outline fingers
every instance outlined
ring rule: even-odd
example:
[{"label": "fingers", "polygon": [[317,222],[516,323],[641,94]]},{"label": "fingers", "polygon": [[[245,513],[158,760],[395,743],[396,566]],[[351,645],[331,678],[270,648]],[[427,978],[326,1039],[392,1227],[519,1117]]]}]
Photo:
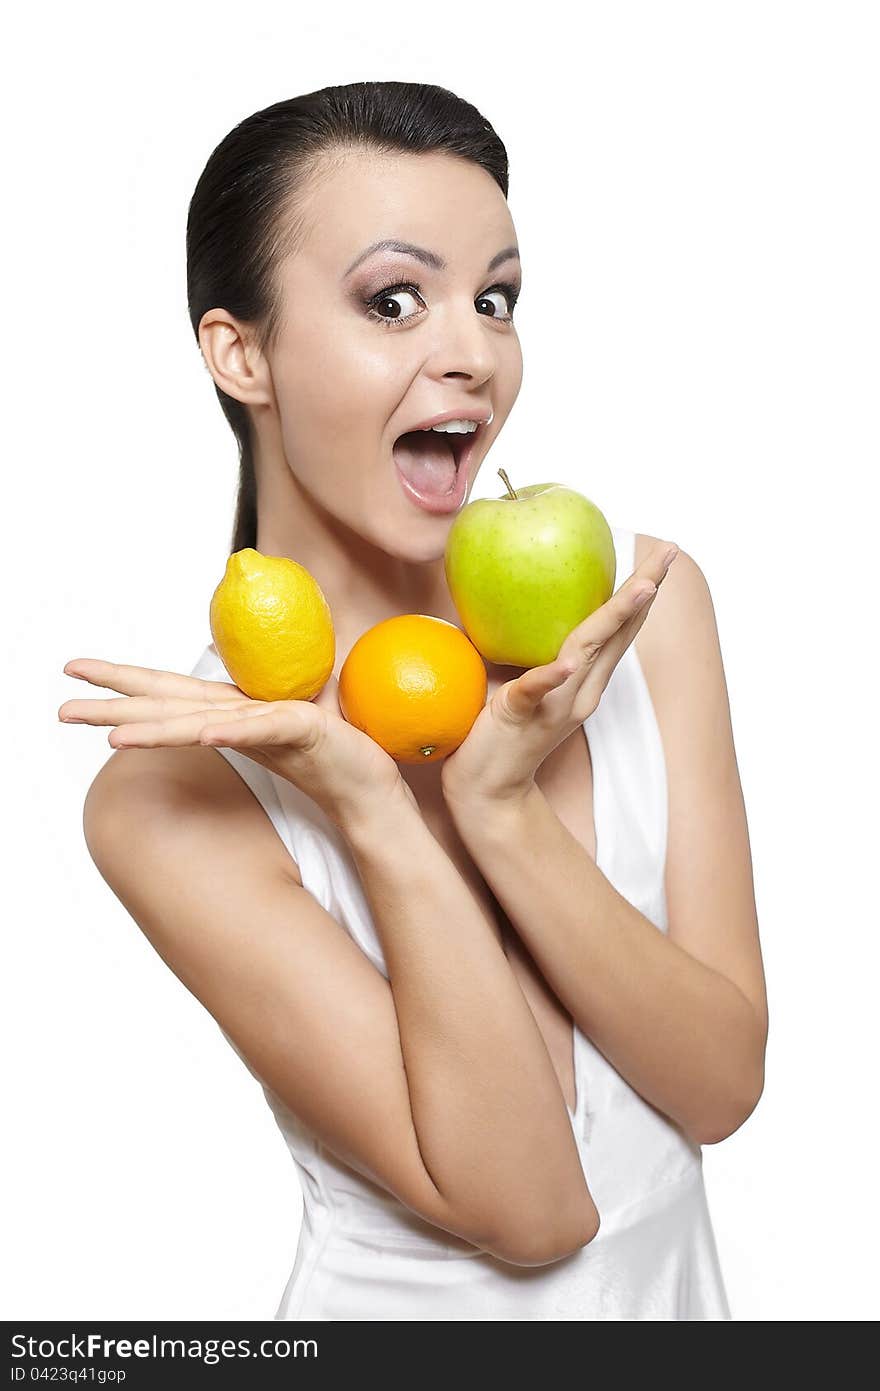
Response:
[{"label": "fingers", "polygon": [[[661,543],[613,597],[610,604],[615,608],[619,626],[627,620],[655,595],[678,552],[677,546]],[[619,599],[619,604],[614,603]]]},{"label": "fingers", "polygon": [[646,570],[651,581],[658,587],[664,578],[677,555],[679,548],[673,543],[660,542],[654,549],[651,554],[639,568],[641,572]]},{"label": "fingers", "polygon": [[581,660],[590,660],[656,595],[657,587],[633,576],[603,605],[592,613],[569,637],[560,653],[566,648],[575,647]]},{"label": "fingers", "polygon": [[623,611],[623,622],[630,621],[635,613],[639,615],[639,626],[646,616],[649,606],[649,602],[656,594],[678,552],[678,546],[661,543],[639,568],[639,572],[633,575],[619,593],[623,594],[628,587],[631,591],[628,602],[628,611]]},{"label": "fingers", "polygon": [[204,725],[198,741],[203,745],[248,748],[286,745],[304,752],[312,747],[317,737],[317,717],[310,701],[283,701],[266,705],[261,708],[238,710],[222,723],[212,716]]},{"label": "fingers", "polygon": [[174,698],[156,699],[145,696],[133,696],[116,699],[72,701],[65,702],[58,710],[58,718],[63,722],[83,722],[98,726],[131,724],[141,722],[155,723],[184,714],[193,713],[200,710],[207,714],[214,710],[236,708],[242,701],[218,701],[206,710],[204,702]]},{"label": "fingers", "polygon": [[528,720],[544,696],[561,685],[577,668],[572,662],[559,659],[555,662],[529,669],[513,681],[500,688],[498,693],[503,713],[515,721]]},{"label": "fingers", "polygon": [[[141,747],[145,748],[190,746],[199,744],[202,731],[211,724],[216,725],[218,718],[226,720],[236,718],[238,712],[230,708],[219,717],[216,708],[196,708],[174,715],[131,722],[113,730],[108,737],[108,742],[112,748]],[[109,705],[115,702],[105,702]]]},{"label": "fingers", "polygon": [[177,673],[137,666],[112,663],[96,659],[74,659],[64,666],[64,673],[87,681],[94,685],[112,689],[126,695],[148,695],[155,698],[177,698],[200,702],[205,705],[230,698],[231,693],[237,693],[241,699],[246,697],[232,682],[210,681]]},{"label": "fingers", "polygon": [[515,722],[528,720],[544,697],[576,672],[583,669],[585,660],[592,666],[597,655],[613,637],[623,630],[631,637],[645,619],[659,586],[678,552],[678,547],[662,543],[611,599],[592,614],[567,639],[555,662],[531,669],[499,690],[502,713]]},{"label": "fingers", "polygon": [[638,613],[643,622],[649,606],[678,552],[677,546],[661,543],[605,604],[591,614],[569,637],[583,658],[590,659]]}]

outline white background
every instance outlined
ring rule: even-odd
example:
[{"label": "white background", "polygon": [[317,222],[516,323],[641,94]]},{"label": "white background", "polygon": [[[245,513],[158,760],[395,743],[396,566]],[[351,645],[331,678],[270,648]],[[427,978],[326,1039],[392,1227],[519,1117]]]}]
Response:
[{"label": "white background", "polygon": [[473,495],[498,495],[497,465],[522,483],[552,476],[587,493],[616,525],[677,541],[703,568],[715,601],[748,816],[771,1015],[766,1090],[757,1111],[733,1137],[703,1151],[709,1201],[735,1320],[875,1318],[877,1033],[876,478],[878,463],[878,8],[853,2],[622,3],[516,9],[507,4],[306,7],[212,2],[179,6],[43,5],[11,21],[3,100],[5,427],[3,573],[6,965],[3,973],[5,1318],[272,1318],[293,1261],[301,1208],[295,1173],[263,1096],[206,1011],[165,966],[96,871],[81,835],[82,800],[109,751],[105,729],[59,725],[57,706],[88,691],[61,673],[69,658],[91,656],[188,672],[209,640],[207,602],[224,569],[236,488],[237,453],[186,316],[184,231],[189,198],[211,150],[239,120],[267,104],[332,83],[389,78],[440,83],[476,104],[506,142],[525,285],[517,313],[526,369],[520,398]]}]

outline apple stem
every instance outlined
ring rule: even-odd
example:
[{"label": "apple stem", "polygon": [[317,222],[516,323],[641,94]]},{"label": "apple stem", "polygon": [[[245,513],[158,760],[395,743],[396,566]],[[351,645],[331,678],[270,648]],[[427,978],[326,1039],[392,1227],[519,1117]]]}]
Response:
[{"label": "apple stem", "polygon": [[508,495],[512,500],[518,500],[517,495],[511,484],[507,475],[503,468],[499,468],[497,471],[499,475],[502,479],[507,489]]}]

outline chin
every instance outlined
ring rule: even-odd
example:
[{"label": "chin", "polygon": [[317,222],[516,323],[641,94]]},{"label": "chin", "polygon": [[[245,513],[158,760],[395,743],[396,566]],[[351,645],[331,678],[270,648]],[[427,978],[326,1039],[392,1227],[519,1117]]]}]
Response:
[{"label": "chin", "polygon": [[440,529],[440,536],[427,537],[420,543],[414,538],[408,543],[395,544],[394,540],[389,538],[388,544],[382,544],[382,549],[389,555],[402,562],[414,565],[424,565],[437,564],[445,559],[446,540],[451,524],[451,517],[446,528],[437,528],[435,518],[435,532]]}]

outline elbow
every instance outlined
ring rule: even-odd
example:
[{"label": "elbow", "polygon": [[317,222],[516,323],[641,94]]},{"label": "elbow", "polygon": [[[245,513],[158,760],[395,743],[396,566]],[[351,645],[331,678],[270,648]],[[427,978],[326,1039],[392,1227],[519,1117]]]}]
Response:
[{"label": "elbow", "polygon": [[728,1138],[740,1128],[756,1109],[764,1090],[767,1029],[765,1025],[750,1033],[748,1052],[739,1061],[735,1075],[724,1087],[718,1087],[718,1095],[711,1114],[700,1118],[699,1123],[690,1129],[691,1136],[699,1145],[712,1145]]},{"label": "elbow", "polygon": [[740,1128],[756,1109],[764,1088],[763,1071],[759,1083],[743,1098],[738,1098],[736,1103],[728,1107],[724,1112],[715,1115],[693,1129],[691,1133],[696,1143],[702,1146],[715,1145],[728,1138]]},{"label": "elbow", "polygon": [[600,1226],[600,1216],[591,1199],[582,1221],[565,1227],[561,1232],[550,1223],[532,1222],[526,1230],[505,1233],[504,1238],[483,1244],[485,1249],[507,1263],[519,1266],[532,1267],[550,1264],[570,1256],[591,1242],[597,1236]]}]

